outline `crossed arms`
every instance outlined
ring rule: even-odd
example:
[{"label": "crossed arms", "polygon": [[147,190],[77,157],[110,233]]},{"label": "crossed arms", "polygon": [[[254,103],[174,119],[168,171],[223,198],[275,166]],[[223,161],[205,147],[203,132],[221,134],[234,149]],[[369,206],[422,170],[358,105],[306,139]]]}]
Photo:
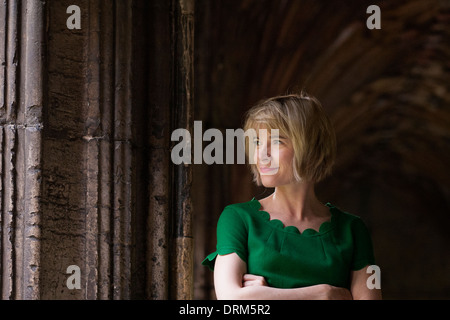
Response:
[{"label": "crossed arms", "polygon": [[360,270],[351,272],[351,284],[350,289],[336,287],[326,284],[321,284],[307,287],[287,289],[274,288],[268,286],[263,277],[255,275],[246,274],[247,266],[245,262],[235,253],[231,253],[226,255],[218,255],[216,258],[214,272],[214,281],[217,299],[233,300],[244,299],[259,300],[313,300],[317,299],[321,300],[326,299],[349,300],[362,300],[381,299],[381,289],[369,289],[366,284],[369,276],[366,272],[366,267]]}]

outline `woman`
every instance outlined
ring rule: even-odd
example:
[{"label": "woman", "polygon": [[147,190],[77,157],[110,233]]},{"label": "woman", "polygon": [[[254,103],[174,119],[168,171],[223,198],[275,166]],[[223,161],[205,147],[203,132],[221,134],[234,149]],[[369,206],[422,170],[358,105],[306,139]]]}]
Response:
[{"label": "woman", "polygon": [[381,299],[381,290],[368,288],[367,279],[371,274],[366,272],[367,266],[375,264],[370,234],[360,218],[342,211],[330,204],[322,205],[315,196],[314,184],[330,174],[336,151],[336,141],[333,129],[319,102],[315,98],[301,94],[275,97],[262,102],[248,111],[244,128],[246,132],[253,130],[257,133],[254,140],[247,144],[247,154],[253,154],[251,168],[256,184],[275,189],[267,198],[227,206],[220,216],[217,227],[217,250],[208,256],[202,263],[214,271],[214,281],[217,299]]}]

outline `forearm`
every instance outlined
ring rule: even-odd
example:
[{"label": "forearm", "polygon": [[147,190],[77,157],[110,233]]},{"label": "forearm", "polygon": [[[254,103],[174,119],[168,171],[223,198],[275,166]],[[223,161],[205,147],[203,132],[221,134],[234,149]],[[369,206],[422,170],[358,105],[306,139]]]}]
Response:
[{"label": "forearm", "polygon": [[264,286],[257,286],[243,287],[231,288],[220,293],[217,297],[220,300],[311,300],[322,299],[324,298],[323,291],[323,285],[315,285],[315,286],[287,289],[283,289]]},{"label": "forearm", "polygon": [[351,292],[354,300],[378,300],[382,299],[381,290],[380,288],[375,288],[369,289],[367,283],[368,279],[371,274],[367,272],[367,266],[359,270],[351,272]]}]

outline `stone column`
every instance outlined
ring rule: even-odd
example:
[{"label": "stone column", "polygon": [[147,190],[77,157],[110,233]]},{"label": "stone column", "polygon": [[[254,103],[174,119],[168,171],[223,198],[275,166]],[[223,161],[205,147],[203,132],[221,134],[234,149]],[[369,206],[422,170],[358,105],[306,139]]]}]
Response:
[{"label": "stone column", "polygon": [[[191,168],[172,164],[170,158],[170,135],[173,129],[182,127],[191,130],[193,110],[193,0],[154,1],[136,0],[80,0],[81,29],[67,29],[66,22],[70,14],[65,11],[73,3],[69,1],[10,0],[0,4],[0,210],[1,294],[3,299],[192,299],[193,252],[191,224],[192,208],[190,200]],[[67,268],[72,265],[80,267],[81,285],[79,289],[67,287]]]},{"label": "stone column", "polygon": [[[172,178],[173,186],[172,190],[173,220],[173,233],[172,253],[170,257],[171,267],[171,299],[193,299],[193,254],[194,248],[192,226],[192,217],[193,211],[191,197],[192,175],[192,167],[187,165],[172,166]],[[174,128],[185,128],[193,135],[193,124],[194,60],[194,0],[177,0],[175,4],[175,34],[174,43],[175,47],[174,76],[175,81],[174,99],[173,118]]]},{"label": "stone column", "polygon": [[35,299],[40,297],[40,289],[39,285],[42,212],[40,198],[42,193],[41,182],[42,160],[42,142],[44,90],[43,72],[44,64],[44,6],[41,1],[9,1],[0,6],[0,88],[0,146],[2,159],[0,169],[1,179],[0,184],[1,234],[1,293],[3,299]]}]

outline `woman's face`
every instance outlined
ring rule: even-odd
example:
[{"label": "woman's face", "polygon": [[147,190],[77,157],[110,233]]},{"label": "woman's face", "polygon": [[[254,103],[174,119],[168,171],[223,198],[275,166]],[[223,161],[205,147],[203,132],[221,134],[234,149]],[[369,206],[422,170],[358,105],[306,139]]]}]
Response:
[{"label": "woman's face", "polygon": [[256,149],[254,154],[255,160],[260,176],[262,184],[266,187],[275,187],[291,183],[295,180],[293,173],[293,164],[294,152],[291,141],[288,138],[278,134],[275,130],[257,130],[257,137],[255,140]]}]

